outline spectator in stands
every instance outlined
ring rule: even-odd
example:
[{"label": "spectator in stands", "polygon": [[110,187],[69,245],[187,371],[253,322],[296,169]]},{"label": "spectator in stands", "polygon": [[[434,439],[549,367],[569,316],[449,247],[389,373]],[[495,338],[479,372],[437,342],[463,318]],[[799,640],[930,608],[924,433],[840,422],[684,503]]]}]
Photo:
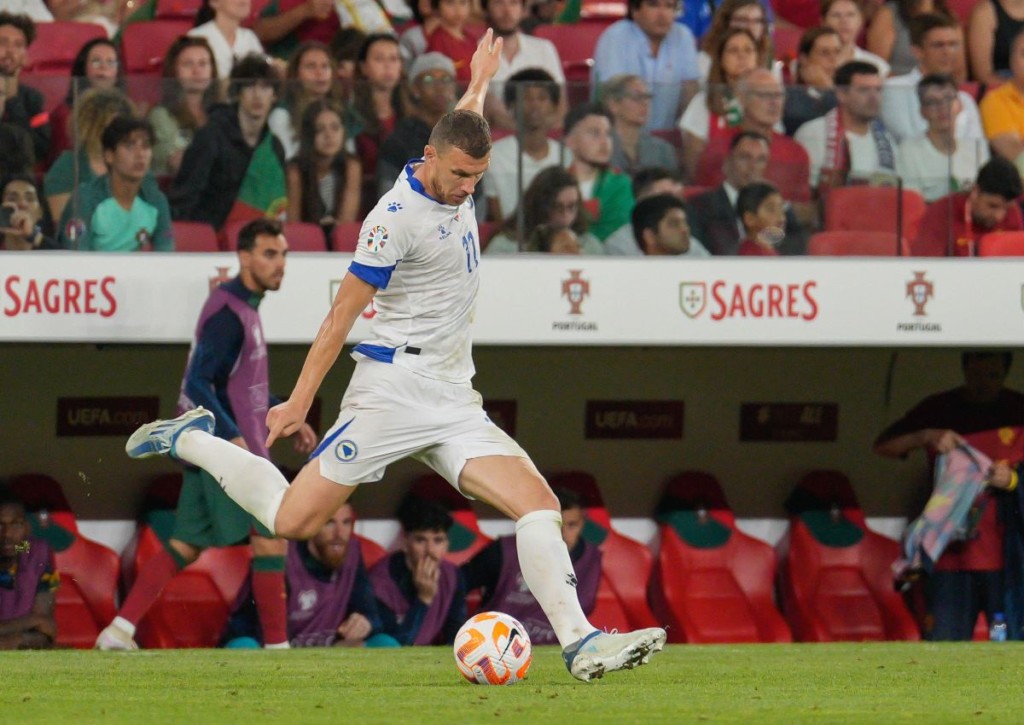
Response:
[{"label": "spectator in stands", "polygon": [[109,122],[116,116],[131,117],[135,115],[135,109],[123,93],[114,89],[91,89],[79,98],[74,111],[74,126],[77,131],[75,148],[62,153],[46,173],[43,185],[50,211],[55,220],[60,220],[73,190],[78,186],[87,184],[97,177],[107,173],[102,144],[102,134]]},{"label": "spectator in stands", "polygon": [[997,88],[991,90],[982,98],[980,110],[985,133],[995,154],[1017,164],[1018,169],[1024,169],[1024,30],[1014,38],[1011,48],[1009,61],[1013,76]]},{"label": "spectator in stands", "polygon": [[521,221],[518,207],[505,221],[501,229],[490,241],[484,251],[488,254],[512,254],[522,251],[539,251],[530,247],[531,237],[538,226],[545,224],[552,230],[569,229],[575,234],[582,254],[603,254],[604,250],[600,241],[587,231],[587,221],[582,208],[582,199],[577,180],[572,174],[559,166],[552,166],[539,172],[523,195],[521,201]]},{"label": "spectator in stands", "polygon": [[[737,205],[740,190],[752,183],[764,181],[766,168],[770,157],[770,143],[767,138],[757,132],[742,131],[733,138],[723,166],[724,180],[721,185],[689,200],[689,211],[688,218],[692,233],[713,255],[736,255],[746,234]],[[786,235],[779,250],[785,254],[803,254],[805,240],[792,210],[786,209]]]},{"label": "spectator in stands", "polygon": [[403,61],[408,65],[417,57],[427,51],[427,38],[440,25],[440,20],[430,0],[411,0],[410,4],[413,17],[413,22],[401,32],[399,39],[400,49]]},{"label": "spectator in stands", "polygon": [[[913,23],[921,16],[927,14],[938,14],[950,20],[959,30],[959,23],[948,7],[946,0],[888,0],[874,15],[867,34],[867,49],[891,64],[891,74],[900,75],[908,73],[917,65],[918,59],[912,47]],[[959,80],[966,80],[966,60],[961,52],[958,57],[952,73]]]},{"label": "spectator in stands", "polygon": [[[528,68],[541,69],[547,72],[559,86],[565,88],[565,78],[559,53],[551,41],[525,34],[519,27],[524,16],[526,0],[482,0],[487,25],[494,30],[495,36],[503,38],[503,45],[498,70],[491,81],[485,103],[485,116],[492,126],[512,130],[516,130],[516,119],[504,102],[504,85],[512,76]],[[564,116],[566,94],[563,92],[560,110]]]},{"label": "spectator in stands", "polygon": [[[532,645],[556,644],[557,640],[546,616],[523,580],[514,536],[503,536],[492,542],[462,566],[468,592],[481,588],[482,600],[481,611],[499,611],[511,615],[526,627]],[[562,538],[569,552],[577,582],[576,589],[584,613],[589,615],[594,609],[601,576],[602,553],[598,547],[583,539],[582,534],[585,521],[581,498],[575,492],[562,488],[554,488],[554,492],[560,503],[562,522]]]},{"label": "spectator in stands", "polygon": [[49,166],[64,151],[73,148],[73,130],[71,126],[72,110],[77,99],[87,90],[91,88],[115,89],[125,92],[125,80],[118,50],[114,43],[105,38],[95,38],[85,43],[74,59],[70,74],[71,83],[64,101],[50,112],[51,138],[49,155],[47,161]]},{"label": "spectator in stands", "polygon": [[[766,5],[759,0],[726,0],[720,4],[715,12],[710,29],[701,40],[702,49],[698,54],[698,64],[702,81],[708,79],[712,64],[712,59],[726,33],[731,29],[743,29],[750,33],[757,45],[757,57],[765,68],[781,73],[781,65],[775,62],[775,52],[770,31],[770,3]],[[683,22],[693,29],[684,16]]]},{"label": "spectator in stands", "polygon": [[58,249],[55,237],[54,226],[47,206],[43,202],[34,178],[30,173],[6,175],[0,183],[0,203],[3,209],[11,211],[8,224],[0,226],[3,248],[9,250]]},{"label": "spectator in stands", "polygon": [[799,42],[794,84],[787,87],[783,116],[785,134],[792,137],[800,127],[809,121],[823,116],[837,106],[833,80],[838,64],[838,57],[842,44],[836,31],[827,27],[815,27],[805,32]]},{"label": "spectator in stands", "polygon": [[107,0],[49,0],[49,7],[54,20],[97,24],[102,26],[110,37],[114,36],[133,6],[131,2],[111,2]]},{"label": "spectator in stands", "polygon": [[305,108],[317,100],[328,100],[342,108],[341,89],[336,82],[336,70],[328,47],[318,41],[306,41],[297,49],[288,62],[286,73],[283,100],[271,113],[267,123],[284,148],[286,159],[291,160],[299,151],[299,127]]},{"label": "spectator in stands", "polygon": [[[31,138],[24,129],[11,123],[0,122],[0,176],[16,173],[29,173],[33,171],[35,164],[35,158]],[[2,116],[5,100],[5,93],[2,82],[0,84],[0,116]]]},{"label": "spectator in stands", "polygon": [[[409,87],[410,109],[409,114],[397,123],[394,131],[381,146],[376,172],[378,196],[390,191],[408,161],[422,156],[434,126],[455,104],[455,69],[451,60],[438,52],[422,53],[411,66]],[[494,170],[494,158],[492,146],[491,169]]]},{"label": "spectator in stands", "polygon": [[841,66],[836,72],[834,80],[839,106],[822,117],[807,122],[797,131],[795,138],[807,151],[810,161],[810,182],[819,192],[854,181],[877,183],[893,183],[898,153],[896,143],[880,118],[882,80],[875,65],[861,61],[852,61]]},{"label": "spectator in stands", "polygon": [[904,188],[916,190],[929,202],[972,185],[979,169],[989,158],[987,144],[958,138],[955,129],[958,120],[964,116],[956,83],[950,75],[925,75],[917,84],[919,112],[926,122],[926,133],[900,143],[897,171],[903,182]]},{"label": "spectator in stands", "polygon": [[[917,89],[918,82],[926,75],[941,74],[954,78],[959,58],[962,58],[962,34],[956,21],[945,15],[928,14],[917,16],[911,26],[912,50],[918,62],[911,71],[903,75],[890,76],[884,83],[882,103],[882,119],[887,129],[898,142],[921,136],[926,132],[926,119],[921,115]],[[959,92],[959,110],[955,117],[955,137],[976,146],[984,143],[984,134],[977,104],[970,93]]]},{"label": "spectator in stands", "polygon": [[342,109],[331,101],[319,100],[306,107],[301,122],[301,141],[297,157],[287,165],[288,220],[320,224],[328,240],[336,223],[355,221],[360,209],[362,174],[360,161],[345,150],[346,137]]},{"label": "spectator in stands", "polygon": [[5,487],[0,492],[0,588],[4,592],[0,599],[0,650],[37,649],[49,649],[55,644],[57,629],[54,617],[55,591],[59,584],[59,575],[55,569],[49,546],[43,540],[32,537],[24,505]]},{"label": "spectator in stands", "polygon": [[374,34],[367,37],[359,54],[353,104],[361,127],[356,140],[357,154],[362,161],[365,174],[375,174],[379,150],[382,143],[394,130],[398,122],[405,114],[402,96],[403,67],[397,39],[391,34]]},{"label": "spectator in stands", "polygon": [[314,41],[327,45],[341,28],[335,2],[331,0],[271,0],[261,9],[259,17],[253,25],[253,31],[269,54],[284,60],[291,58],[301,43]]},{"label": "spectator in stands", "polygon": [[753,38],[749,32],[743,29],[729,29],[722,37],[715,50],[706,88],[695,95],[681,117],[679,127],[682,133],[685,166],[688,176],[692,178],[697,161],[710,139],[726,134],[741,122],[742,110],[735,96],[735,87],[741,77],[758,67],[757,49]]},{"label": "spectator in stands", "polygon": [[402,527],[403,540],[401,549],[386,557],[369,570],[369,575],[383,624],[382,630],[404,646],[415,645],[450,644],[466,618],[465,581],[458,567],[445,560],[449,546],[448,532],[453,522],[451,516],[439,503],[408,496],[399,509],[398,517]]},{"label": "spectator in stands", "polygon": [[786,210],[782,196],[774,186],[765,182],[754,182],[743,187],[738,194],[736,205],[737,214],[742,223],[745,236],[737,251],[737,256],[778,256],[777,247],[785,237]]},{"label": "spectator in stands", "polygon": [[644,131],[650,111],[653,95],[641,77],[626,74],[610,78],[599,90],[602,103],[613,119],[611,166],[630,174],[642,168],[661,164],[668,167],[678,168],[679,150],[663,139]]},{"label": "spectator in stands", "polygon": [[600,105],[591,103],[575,107],[570,111],[565,124],[565,144],[574,157],[569,170],[578,180],[593,235],[602,241],[623,224],[628,223],[634,202],[629,177],[609,168],[612,149],[610,116]]},{"label": "spectator in stands", "polygon": [[214,54],[216,68],[220,79],[228,79],[236,61],[251,54],[263,56],[264,50],[257,35],[251,30],[240,25],[249,17],[251,9],[251,0],[203,0],[203,4],[196,16],[196,26],[188,32],[189,36],[206,38]]},{"label": "spectator in stands", "polygon": [[54,21],[54,17],[44,0],[6,0],[5,4],[6,12],[15,15],[24,15],[29,17],[35,23]]},{"label": "spectator in stands", "polygon": [[770,160],[764,178],[775,185],[787,201],[792,204],[797,217],[803,226],[815,226],[816,207],[812,200],[809,178],[809,160],[806,151],[793,139],[778,132],[781,123],[785,96],[783,86],[769,70],[757,69],[744,76],[736,85],[736,96],[742,110],[742,120],[736,128],[711,140],[699,159],[693,181],[699,186],[715,186],[722,182],[722,168],[732,138],[741,130],[756,132],[770,140]]},{"label": "spectator in stands", "polygon": [[456,79],[463,84],[470,80],[470,61],[480,38],[467,26],[471,11],[470,0],[431,0],[431,6],[439,21],[438,26],[426,38],[428,52],[439,52],[452,59],[456,69]]},{"label": "spectator in stands", "polygon": [[920,224],[917,237],[912,246],[913,256],[976,256],[979,238],[992,231],[1018,231],[1024,229],[1024,220],[1016,200],[1024,191],[1019,173],[1013,164],[996,155],[978,171],[976,182],[970,190],[952,193],[930,204]]},{"label": "spectator in stands", "polygon": [[219,83],[215,82],[217,75],[216,62],[208,42],[204,38],[182,36],[172,44],[164,61],[161,103],[149,111],[148,119],[154,130],[152,173],[158,176],[173,176],[178,172],[185,152],[198,130],[206,124],[209,112],[220,97]]},{"label": "spectator in stands", "polygon": [[682,110],[697,90],[697,81],[700,77],[695,39],[689,29],[674,21],[678,5],[674,0],[629,0],[627,18],[617,21],[600,36],[595,50],[593,81],[599,85],[617,75],[628,74],[641,76],[655,95],[647,130],[674,128]]},{"label": "spectator in stands", "polygon": [[863,0],[823,0],[821,8],[821,25],[836,30],[840,41],[840,50],[835,63],[836,67],[855,60],[868,62],[878,67],[880,75],[884,78],[890,74],[891,69],[888,63],[881,57],[864,49],[858,45],[865,22]]},{"label": "spectator in stands", "polygon": [[[632,184],[634,198],[637,204],[649,197],[659,195],[672,195],[682,199],[684,187],[680,179],[678,170],[659,166],[650,166],[639,170],[633,175]],[[644,254],[643,250],[638,246],[635,238],[633,224],[629,223],[622,226],[610,235],[604,242],[605,254],[623,256],[640,256]],[[692,241],[699,244],[696,239],[691,237]]]},{"label": "spectator in stands", "polygon": [[384,646],[383,640],[392,639],[385,635],[373,633],[381,628],[380,614],[363,560],[360,542],[354,535],[355,516],[351,504],[344,504],[311,540],[289,542],[286,566],[286,579],[288,591],[288,636],[292,647],[373,645]]},{"label": "spectator in stands", "polygon": [[[997,461],[989,477],[989,484],[981,495],[982,504],[977,501],[973,537],[950,544],[937,561],[925,584],[926,601],[925,638],[932,640],[971,640],[979,612],[984,610],[990,623],[995,612],[1004,612],[1004,569],[1002,509],[1013,504],[1006,492],[1016,489],[1019,475],[1004,461]],[[1013,359],[1010,352],[990,351],[968,351],[961,357],[964,385],[927,397],[881,433],[874,443],[875,454],[893,458],[905,458],[916,449],[925,449],[931,463],[937,454],[949,452],[964,442],[963,435],[1024,426],[1024,395],[1004,386]]]},{"label": "spectator in stands", "polygon": [[353,98],[359,53],[366,40],[366,35],[360,30],[356,28],[345,28],[336,33],[329,44],[330,52],[335,64],[337,80],[339,84],[342,99],[347,106]]},{"label": "spectator in stands", "polygon": [[51,127],[43,95],[18,80],[26,61],[28,48],[36,38],[35,25],[29,17],[0,11],[0,83],[5,86],[5,102],[0,121],[20,127],[31,136],[35,158],[40,160],[48,157],[51,134]]},{"label": "spectator in stands", "polygon": [[968,48],[972,78],[980,83],[993,87],[998,86],[1013,74],[1011,63],[1012,45],[1024,29],[1024,0],[985,0],[975,5],[970,16],[968,28]]},{"label": "spectator in stands", "polygon": [[578,237],[571,228],[556,228],[547,224],[541,224],[535,228],[526,241],[524,251],[550,254],[555,255],[580,255],[582,251]]},{"label": "spectator in stands", "polygon": [[691,236],[684,201],[676,195],[662,194],[648,197],[638,202],[632,213],[632,228],[635,244],[645,255],[654,256],[672,255],[674,256],[709,257],[710,254],[699,241]]},{"label": "spectator in stands", "polygon": [[250,55],[237,61],[231,73],[232,104],[213,108],[206,125],[197,131],[185,154],[170,191],[172,211],[176,219],[204,222],[220,231],[228,221],[278,214],[286,208],[286,191],[283,147],[270,131],[266,121],[276,98],[276,74],[262,55]]},{"label": "spectator in stands", "polygon": [[129,252],[134,251],[174,251],[170,210],[167,200],[150,174],[154,136],[148,121],[122,116],[113,118],[103,131],[101,139],[103,156],[108,172],[86,184],[78,185],[61,219],[59,240],[62,247],[87,251]]},{"label": "spectator in stands", "polygon": [[502,220],[514,211],[522,193],[542,169],[555,165],[570,166],[573,156],[560,142],[550,138],[550,134],[557,126],[561,90],[553,77],[543,69],[523,69],[513,75],[504,86],[504,105],[520,118],[518,134],[500,139],[492,145],[489,168],[484,177],[483,182],[488,205],[488,219]]}]

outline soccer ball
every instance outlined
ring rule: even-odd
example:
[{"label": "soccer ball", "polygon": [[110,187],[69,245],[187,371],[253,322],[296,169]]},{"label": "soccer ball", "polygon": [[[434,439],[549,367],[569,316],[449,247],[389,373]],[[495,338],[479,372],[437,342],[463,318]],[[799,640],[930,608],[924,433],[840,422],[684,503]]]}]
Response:
[{"label": "soccer ball", "polygon": [[509,615],[499,612],[484,612],[471,617],[461,628],[454,640],[454,654],[457,668],[471,684],[511,685],[525,678],[532,660],[532,646],[527,631],[521,623]]}]

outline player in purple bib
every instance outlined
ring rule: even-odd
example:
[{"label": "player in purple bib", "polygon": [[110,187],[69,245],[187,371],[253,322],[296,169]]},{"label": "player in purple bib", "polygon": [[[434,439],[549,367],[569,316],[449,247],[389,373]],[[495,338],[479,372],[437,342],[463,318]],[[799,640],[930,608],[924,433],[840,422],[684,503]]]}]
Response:
[{"label": "player in purple bib", "polygon": [[54,618],[55,591],[60,578],[54,569],[49,547],[43,540],[30,537],[30,528],[23,503],[3,488],[0,492],[0,649],[44,649],[52,647],[56,638],[56,624]]}]

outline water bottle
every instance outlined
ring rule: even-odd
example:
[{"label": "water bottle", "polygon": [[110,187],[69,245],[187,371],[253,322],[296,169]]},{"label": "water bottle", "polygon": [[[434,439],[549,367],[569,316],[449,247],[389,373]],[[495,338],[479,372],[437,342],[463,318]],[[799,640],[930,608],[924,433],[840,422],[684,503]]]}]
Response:
[{"label": "water bottle", "polygon": [[1007,625],[1005,617],[1002,612],[996,612],[993,616],[990,628],[990,640],[994,642],[1003,642],[1007,641],[1008,635]]}]

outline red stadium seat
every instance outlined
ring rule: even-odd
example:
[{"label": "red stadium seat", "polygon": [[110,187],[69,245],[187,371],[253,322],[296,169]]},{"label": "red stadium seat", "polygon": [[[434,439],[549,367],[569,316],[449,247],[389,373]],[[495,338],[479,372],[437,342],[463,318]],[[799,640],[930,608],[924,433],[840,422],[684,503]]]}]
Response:
[{"label": "red stadium seat", "polygon": [[1016,231],[987,232],[979,241],[978,250],[978,256],[993,257],[1019,257],[1024,256],[1024,232]]},{"label": "red stadium seat", "polygon": [[54,554],[56,568],[61,578],[60,585],[56,593],[55,617],[58,631],[57,644],[80,649],[92,649],[99,633],[116,615],[115,597],[120,573],[120,566],[117,553],[98,543],[78,536],[70,547]]},{"label": "red stadium seat", "polygon": [[299,222],[284,222],[283,231],[291,252],[328,252],[324,231],[318,224]]},{"label": "red stadium seat", "polygon": [[[24,503],[27,512],[34,515],[39,526],[33,531],[34,535],[46,538],[54,550],[66,547],[78,533],[77,519],[59,483],[47,474],[37,473],[27,473],[13,476],[8,483],[10,491]],[[53,526],[53,530],[46,530],[46,526]]]},{"label": "red stadium seat", "polygon": [[617,594],[607,574],[602,572],[595,600],[594,609],[588,614],[588,619],[596,628],[608,631],[616,630],[627,631],[633,628],[631,621]]},{"label": "red stadium seat", "polygon": [[819,256],[858,256],[867,257],[910,256],[909,242],[904,238],[899,240],[899,250],[897,247],[895,235],[891,232],[851,231],[824,231],[812,235],[808,243],[807,254]]},{"label": "red stadium seat", "polygon": [[563,25],[546,24],[537,26],[533,35],[552,41],[558,51],[568,86],[568,97],[571,103],[586,101],[590,95],[589,87],[594,54],[598,38],[611,23],[607,21],[581,20],[575,23]]},{"label": "red stadium seat", "polygon": [[776,26],[773,31],[773,41],[775,52],[775,58],[784,62],[788,62],[797,58],[800,40],[806,29],[790,26],[784,27]]},{"label": "red stadium seat", "polygon": [[354,253],[359,241],[359,234],[362,224],[361,222],[347,222],[336,224],[333,230],[331,241],[331,249],[336,252]]},{"label": "red stadium seat", "polygon": [[611,519],[594,478],[588,473],[580,471],[551,473],[547,478],[553,487],[561,487],[574,491],[582,498],[586,520],[583,536],[590,542],[598,545],[602,553],[602,576],[617,597],[628,619],[631,628],[655,627],[656,619],[649,606],[647,594],[653,567],[653,557],[649,549],[641,543],[621,534],[612,527]]},{"label": "red stadium seat", "polygon": [[182,20],[193,21],[202,5],[202,0],[157,0],[154,19],[161,20]]},{"label": "red stadium seat", "polygon": [[804,477],[786,503],[791,516],[789,533],[779,546],[781,556],[780,585],[782,605],[797,641],[840,641],[920,640],[920,633],[902,598],[893,588],[891,566],[899,555],[899,544],[870,530],[848,479],[838,471],[816,471]]},{"label": "red stadium seat", "polygon": [[69,75],[75,57],[85,43],[96,38],[107,38],[107,33],[103,26],[97,24],[71,21],[54,21],[36,24],[36,39],[28,49],[24,72],[59,72],[64,75]]},{"label": "red stadium seat", "polygon": [[825,198],[825,230],[830,231],[844,230],[873,231],[896,233],[899,214],[902,213],[902,225],[901,236],[908,239],[914,239],[927,206],[920,194],[911,190],[900,190],[890,187],[873,187],[860,185],[834,188],[829,190]]},{"label": "red stadium seat", "polygon": [[686,185],[682,193],[683,199],[688,200],[712,190],[713,187],[700,186],[694,185]]},{"label": "red stadium seat", "polygon": [[367,570],[387,555],[387,551],[381,546],[372,540],[355,534],[355,539],[359,541],[361,549],[363,563]]},{"label": "red stadium seat", "polygon": [[175,251],[182,252],[220,252],[216,232],[210,225],[200,222],[172,221]]},{"label": "red stadium seat", "polygon": [[949,0],[948,5],[949,11],[951,11],[963,27],[966,28],[972,11],[974,6],[978,4],[979,0]]},{"label": "red stadium seat", "polygon": [[449,551],[446,559],[457,566],[465,563],[493,540],[480,530],[478,518],[469,501],[457,491],[443,478],[435,474],[428,474],[415,479],[409,491],[409,495],[439,503],[447,508],[454,521],[454,525],[449,531]]},{"label": "red stadium seat", "polygon": [[146,75],[157,76],[161,74],[165,56],[172,43],[191,29],[192,23],[186,20],[155,20],[128,24],[122,30],[122,55],[126,75]]},{"label": "red stadium seat", "polygon": [[690,471],[678,475],[669,482],[659,507],[661,546],[651,590],[655,610],[669,625],[669,639],[673,642],[709,643],[748,642],[791,642],[790,631],[774,603],[773,595],[776,559],[771,546],[739,531],[717,480],[708,473]]}]

